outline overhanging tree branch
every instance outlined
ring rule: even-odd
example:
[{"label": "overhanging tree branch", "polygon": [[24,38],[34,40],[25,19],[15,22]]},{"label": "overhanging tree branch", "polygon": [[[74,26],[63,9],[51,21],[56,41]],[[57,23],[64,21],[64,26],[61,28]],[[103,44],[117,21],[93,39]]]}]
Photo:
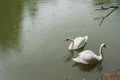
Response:
[{"label": "overhanging tree branch", "polygon": [[94,19],[96,20],[101,19],[99,25],[102,25],[103,21],[111,14],[118,8],[120,7],[116,6],[111,6],[106,8],[102,6],[101,9],[95,9],[98,10],[107,10],[113,8],[108,14],[102,17],[98,17]]}]

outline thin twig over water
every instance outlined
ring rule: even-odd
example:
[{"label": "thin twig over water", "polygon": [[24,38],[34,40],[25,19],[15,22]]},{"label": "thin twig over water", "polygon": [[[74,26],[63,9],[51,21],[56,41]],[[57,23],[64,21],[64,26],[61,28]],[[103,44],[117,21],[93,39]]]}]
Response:
[{"label": "thin twig over water", "polygon": [[117,6],[112,6],[106,7],[106,8],[102,6],[100,9],[95,9],[98,10],[107,10],[111,8],[115,9],[119,7]]},{"label": "thin twig over water", "polygon": [[111,8],[113,8],[112,11],[111,11],[106,15],[102,17],[98,17],[94,19],[96,20],[101,19],[99,25],[101,26],[102,25],[104,20],[109,16],[111,15],[109,14],[111,14],[118,8],[120,7],[117,6],[111,6],[107,8],[103,7],[100,8],[102,9],[95,9],[98,10],[107,10]]}]

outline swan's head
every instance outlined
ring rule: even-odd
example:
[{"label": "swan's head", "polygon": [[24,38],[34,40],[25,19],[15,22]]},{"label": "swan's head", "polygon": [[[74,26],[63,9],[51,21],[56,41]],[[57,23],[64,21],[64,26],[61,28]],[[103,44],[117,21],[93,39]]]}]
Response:
[{"label": "swan's head", "polygon": [[71,41],[73,39],[69,38],[66,38],[65,41]]},{"label": "swan's head", "polygon": [[101,46],[102,47],[106,48],[106,44],[104,43],[102,43]]}]

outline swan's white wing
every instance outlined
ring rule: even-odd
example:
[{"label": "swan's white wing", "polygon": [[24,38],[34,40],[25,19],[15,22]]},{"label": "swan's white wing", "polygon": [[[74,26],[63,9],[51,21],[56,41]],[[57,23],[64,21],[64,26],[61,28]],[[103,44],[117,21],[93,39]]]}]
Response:
[{"label": "swan's white wing", "polygon": [[78,37],[74,39],[74,45],[72,41],[68,48],[69,50],[73,50],[78,49],[84,46],[86,42],[86,38],[84,37]]},{"label": "swan's white wing", "polygon": [[77,49],[82,47],[83,45],[84,47],[85,42],[85,38],[83,37],[79,37],[75,39],[74,40],[74,46],[73,44],[74,49]]},{"label": "swan's white wing", "polygon": [[83,44],[85,40],[84,39],[83,37],[79,37],[74,39],[74,45],[73,42],[71,42],[68,48],[70,50],[81,48],[81,46],[85,45]]},{"label": "swan's white wing", "polygon": [[79,54],[80,57],[84,60],[88,61],[92,59],[95,59],[96,57],[95,53],[93,51],[89,50],[86,50],[80,53]]}]

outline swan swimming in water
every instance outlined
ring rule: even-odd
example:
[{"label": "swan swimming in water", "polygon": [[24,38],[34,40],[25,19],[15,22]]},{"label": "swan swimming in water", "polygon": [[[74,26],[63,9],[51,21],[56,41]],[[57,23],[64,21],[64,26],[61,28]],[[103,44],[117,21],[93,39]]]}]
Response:
[{"label": "swan swimming in water", "polygon": [[65,39],[65,41],[71,41],[70,46],[69,44],[68,50],[75,50],[80,48],[84,46],[85,44],[86,42],[87,44],[88,36],[83,36],[85,37],[78,37],[74,39],[68,38]]},{"label": "swan swimming in water", "polygon": [[99,56],[94,53],[94,52],[90,50],[86,50],[78,54],[80,55],[76,58],[73,58],[73,61],[78,62],[76,63],[89,64],[93,64],[99,61],[102,61],[103,57],[103,55],[102,51],[103,47],[106,47],[105,43],[102,43],[99,50]]}]

